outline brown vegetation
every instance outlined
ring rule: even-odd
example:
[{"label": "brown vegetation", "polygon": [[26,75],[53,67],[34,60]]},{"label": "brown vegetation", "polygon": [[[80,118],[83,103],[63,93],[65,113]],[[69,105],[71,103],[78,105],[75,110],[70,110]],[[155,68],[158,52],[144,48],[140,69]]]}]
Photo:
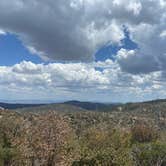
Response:
[{"label": "brown vegetation", "polygon": [[18,113],[5,110],[0,110],[0,166],[166,166],[166,128],[160,124],[160,119],[166,114],[160,114],[160,118],[156,117],[145,111],[144,114],[138,114],[138,112],[124,111],[124,110],[109,112],[90,112],[84,111],[76,112],[64,111],[66,112],[49,111],[51,112],[43,111],[41,113],[33,111],[33,113]]}]

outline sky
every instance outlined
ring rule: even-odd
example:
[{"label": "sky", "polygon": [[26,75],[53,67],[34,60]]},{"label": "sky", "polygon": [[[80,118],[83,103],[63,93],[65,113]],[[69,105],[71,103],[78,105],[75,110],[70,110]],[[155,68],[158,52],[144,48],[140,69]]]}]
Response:
[{"label": "sky", "polygon": [[87,101],[110,102],[128,102],[141,101],[166,98],[166,0],[68,0],[12,0],[0,0],[0,101],[44,101],[57,101],[76,100]]}]

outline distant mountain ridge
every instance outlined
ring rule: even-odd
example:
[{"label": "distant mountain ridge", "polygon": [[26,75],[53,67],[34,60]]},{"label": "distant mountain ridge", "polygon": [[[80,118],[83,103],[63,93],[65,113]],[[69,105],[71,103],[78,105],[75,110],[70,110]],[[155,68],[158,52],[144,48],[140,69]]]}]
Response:
[{"label": "distant mountain ridge", "polygon": [[43,106],[52,108],[54,106],[61,104],[61,105],[63,104],[67,106],[73,106],[88,110],[106,110],[111,108],[115,106],[117,106],[117,104],[109,104],[94,102],[85,102],[77,101],[73,100],[73,101],[62,102],[60,103],[44,104],[28,104],[12,103],[8,103],[0,102],[0,107],[7,109],[19,109],[23,108],[38,107]]},{"label": "distant mountain ridge", "polygon": [[64,104],[65,103],[60,104],[62,103],[59,103],[55,104],[50,104],[38,106],[32,107],[27,107],[14,109],[18,112],[24,112],[29,113],[27,112],[36,113],[43,113],[51,111],[60,112],[84,112],[89,110],[87,110],[77,106]]},{"label": "distant mountain ridge", "polygon": [[113,104],[115,103],[109,104],[94,102],[83,102],[72,100],[74,101],[68,101],[63,103],[65,104],[72,105],[83,108],[83,109],[92,110],[97,110],[95,111],[99,110],[103,109],[101,110],[106,110],[114,107],[120,104]]},{"label": "distant mountain ridge", "polygon": [[10,103],[6,103],[0,102],[0,107],[1,107],[5,109],[15,109],[29,107],[36,107],[41,106],[46,104],[24,104]]},{"label": "distant mountain ridge", "polygon": [[17,109],[28,110],[35,109],[39,111],[40,110],[58,110],[59,108],[59,111],[64,110],[62,109],[69,111],[67,110],[71,111],[73,109],[74,111],[78,110],[79,111],[97,111],[106,112],[114,110],[119,110],[119,109],[124,111],[129,110],[135,110],[139,108],[140,111],[140,108],[146,108],[153,109],[157,107],[158,108],[162,107],[162,109],[165,109],[166,105],[166,99],[159,99],[157,100],[147,101],[143,102],[127,103],[126,104],[116,103],[108,103],[90,102],[86,102],[78,101],[74,100],[65,102],[48,104],[28,104],[6,103],[0,102],[0,107],[4,108],[5,109]]}]

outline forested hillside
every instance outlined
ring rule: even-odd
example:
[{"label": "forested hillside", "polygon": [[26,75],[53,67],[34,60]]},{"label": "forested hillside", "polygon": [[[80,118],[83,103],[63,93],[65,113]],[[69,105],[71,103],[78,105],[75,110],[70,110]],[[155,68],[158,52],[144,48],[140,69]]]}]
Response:
[{"label": "forested hillside", "polygon": [[63,104],[35,107],[31,107],[22,109],[10,110],[0,110],[0,165],[5,166],[65,166],[166,166],[166,101],[152,101],[152,102],[121,104],[110,109],[110,111],[101,111],[87,110],[76,106]]}]

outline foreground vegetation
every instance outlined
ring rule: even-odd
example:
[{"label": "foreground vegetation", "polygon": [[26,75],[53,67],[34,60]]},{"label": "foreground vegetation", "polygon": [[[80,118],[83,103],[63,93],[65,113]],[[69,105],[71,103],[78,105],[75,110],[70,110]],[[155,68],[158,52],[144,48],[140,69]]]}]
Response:
[{"label": "foreground vegetation", "polygon": [[165,115],[160,113],[160,117],[156,117],[147,110],[140,114],[128,111],[122,113],[121,111],[109,112],[88,112],[84,111],[74,112],[62,112],[60,113],[56,111],[45,112],[21,113],[13,112],[6,110],[0,110],[0,166],[166,166],[166,140]]}]

